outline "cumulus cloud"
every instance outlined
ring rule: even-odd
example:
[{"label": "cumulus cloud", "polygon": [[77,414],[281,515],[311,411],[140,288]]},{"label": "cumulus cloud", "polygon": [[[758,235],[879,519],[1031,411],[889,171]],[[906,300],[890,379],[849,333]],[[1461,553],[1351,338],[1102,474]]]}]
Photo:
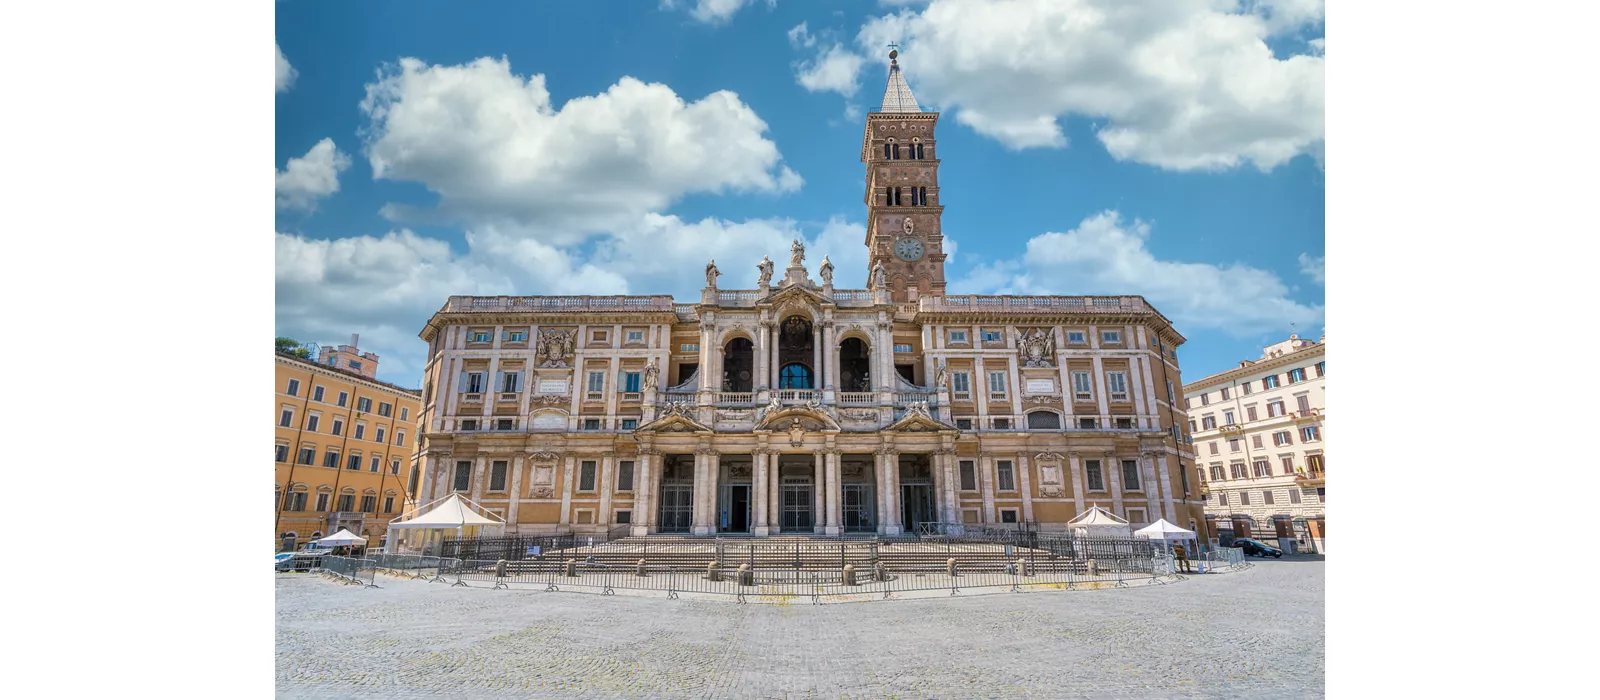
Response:
[{"label": "cumulus cloud", "polygon": [[807,26],[807,22],[803,22],[788,30],[787,35],[788,39],[792,47],[797,48],[808,48],[814,46],[818,39],[810,34]]},{"label": "cumulus cloud", "polygon": [[849,98],[859,89],[858,76],[865,61],[862,57],[844,48],[841,44],[836,43],[809,61],[800,64],[797,68],[797,82],[810,92],[832,91]]},{"label": "cumulus cloud", "polygon": [[276,92],[282,92],[291,87],[298,73],[289,63],[277,43],[275,41],[276,87]]},{"label": "cumulus cloud", "polygon": [[1313,279],[1318,284],[1325,284],[1325,256],[1317,256],[1313,257],[1306,253],[1301,253],[1298,259],[1301,273]]},{"label": "cumulus cloud", "polygon": [[1147,248],[1151,227],[1143,221],[1124,222],[1115,210],[1091,216],[1066,233],[1048,232],[1030,239],[1021,260],[1003,260],[976,266],[966,277],[951,283],[951,293],[1044,294],[1141,294],[1183,330],[1216,329],[1240,337],[1288,328],[1291,323],[1307,328],[1321,321],[1322,305],[1309,306],[1288,298],[1289,288],[1274,273],[1242,264],[1218,265],[1159,260]]},{"label": "cumulus cloud", "polygon": [[858,48],[867,55],[880,56],[885,43],[901,43],[902,65],[920,102],[953,111],[957,121],[1014,149],[1067,146],[1059,121],[1070,114],[1097,121],[1097,138],[1115,158],[1176,170],[1219,170],[1250,164],[1265,171],[1319,148],[1324,136],[1324,59],[1319,55],[1274,56],[1264,39],[1321,21],[1321,1],[1260,0],[1242,5],[1211,0],[936,0],[924,6],[868,20],[857,35]]},{"label": "cumulus cloud", "polygon": [[732,92],[719,91],[688,103],[667,86],[626,77],[599,95],[579,97],[555,108],[542,75],[518,77],[505,59],[481,58],[466,65],[442,66],[407,58],[382,70],[359,106],[368,118],[366,152],[377,178],[419,182],[440,196],[439,215],[473,224],[495,223],[509,230],[520,225],[556,244],[576,242],[586,233],[608,229],[665,207],[688,193],[759,192],[778,193],[798,190],[803,180],[783,163],[777,145],[766,138],[767,125]]},{"label": "cumulus cloud", "polygon": [[331,138],[324,138],[314,145],[304,156],[289,159],[284,170],[276,171],[275,182],[277,207],[285,209],[312,210],[319,200],[339,191],[338,175],[352,164],[349,156],[338,150]]},{"label": "cumulus cloud", "polygon": [[[699,22],[712,25],[726,24],[744,6],[754,4],[755,0],[696,0],[694,4],[689,10],[690,17]],[[660,7],[665,10],[672,10],[687,5],[679,0],[662,0]],[[764,0],[769,8],[776,6],[776,0]]]}]

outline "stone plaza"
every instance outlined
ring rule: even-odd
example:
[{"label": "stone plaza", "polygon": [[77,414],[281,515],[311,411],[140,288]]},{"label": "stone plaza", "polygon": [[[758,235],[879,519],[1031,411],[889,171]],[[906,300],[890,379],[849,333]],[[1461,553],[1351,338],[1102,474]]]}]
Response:
[{"label": "stone plaza", "polygon": [[1325,689],[1324,563],[1317,557],[1291,557],[1224,574],[1192,576],[1168,585],[1096,590],[1038,592],[827,605],[740,605],[726,602],[457,587],[381,575],[378,589],[363,589],[307,574],[280,574],[276,586],[276,684],[279,698],[547,697],[964,698],[992,697],[1095,698],[1322,697]]}]

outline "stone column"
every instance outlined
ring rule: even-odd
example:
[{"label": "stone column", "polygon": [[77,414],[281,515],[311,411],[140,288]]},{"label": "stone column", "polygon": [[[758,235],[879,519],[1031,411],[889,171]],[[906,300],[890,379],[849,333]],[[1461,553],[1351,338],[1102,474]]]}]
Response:
[{"label": "stone column", "polygon": [[608,526],[612,523],[611,508],[617,462],[616,456],[610,452],[602,455],[598,463],[597,486],[599,493],[598,511],[595,520],[597,525]]},{"label": "stone column", "polygon": [[1074,452],[1068,455],[1069,476],[1074,499],[1074,516],[1082,513],[1085,507],[1085,489],[1082,466],[1079,455]]},{"label": "stone column", "polygon": [[832,390],[838,390],[840,381],[839,370],[840,363],[836,324],[831,319],[824,322],[823,333],[823,340],[825,349],[824,360],[826,367],[826,379],[823,384],[824,388]]},{"label": "stone column", "polygon": [[976,462],[979,478],[982,502],[980,519],[985,524],[990,524],[997,521],[995,510],[995,478],[993,462],[992,458],[980,454]]},{"label": "stone column", "polygon": [[[563,461],[562,493],[561,500],[559,522],[559,526],[569,526],[571,521],[571,503],[573,494],[574,478],[575,456],[568,454]],[[568,529],[567,527],[563,527],[560,529]]]},{"label": "stone column", "polygon": [[876,529],[879,534],[886,534],[887,512],[886,495],[887,491],[885,473],[885,452],[882,447],[874,453],[874,465],[873,469],[874,477],[874,516],[876,523]]},{"label": "stone column", "polygon": [[771,448],[767,448],[765,452],[768,458],[769,473],[767,497],[769,506],[769,534],[777,534],[781,532],[782,510],[782,504],[780,491],[781,477],[781,453]]},{"label": "stone column", "polygon": [[769,457],[766,449],[758,447],[752,454],[754,464],[752,490],[754,526],[752,533],[757,536],[767,536],[769,532],[768,494],[769,466]]},{"label": "stone column", "polygon": [[1031,467],[1029,456],[1025,453],[1018,453],[1018,465],[1019,487],[1022,499],[1022,520],[1026,522],[1033,522],[1033,510],[1031,480]]},{"label": "stone column", "polygon": [[825,450],[814,450],[814,457],[813,522],[814,533],[821,534],[825,532],[825,501],[827,485],[825,478]]},{"label": "stone column", "polygon": [[769,367],[768,367],[770,387],[775,390],[780,387],[779,376],[781,368],[781,361],[779,355],[781,320],[775,320],[770,329],[771,340],[769,354]]},{"label": "stone column", "polygon": [[1154,413],[1153,397],[1147,408],[1145,387],[1141,373],[1141,365],[1137,358],[1130,358],[1128,373],[1128,388],[1136,415],[1134,422],[1136,428],[1147,428],[1146,416]]},{"label": "stone column", "polygon": [[827,482],[826,499],[826,525],[825,534],[832,536],[840,535],[842,531],[841,516],[842,487],[840,471],[840,451],[836,448],[832,448],[826,451],[826,478]]},{"label": "stone column", "polygon": [[1102,456],[1103,469],[1108,477],[1108,487],[1111,493],[1113,512],[1120,517],[1126,517],[1125,513],[1121,480],[1121,466],[1120,461],[1114,453],[1108,452]]},{"label": "stone column", "polygon": [[887,483],[886,499],[891,520],[885,528],[885,534],[892,535],[899,534],[903,531],[900,504],[898,451],[891,451],[885,457],[886,464],[885,479]]},{"label": "stone column", "polygon": [[956,465],[956,454],[953,448],[946,447],[939,450],[936,455],[939,470],[942,475],[942,491],[940,495],[940,509],[939,520],[944,523],[954,523],[960,521],[958,494],[959,480]]},{"label": "stone column", "polygon": [[515,530],[518,522],[518,514],[525,457],[523,453],[518,453],[513,456],[510,466],[512,470],[510,477],[510,490],[507,517],[508,530]]},{"label": "stone column", "polygon": [[658,453],[650,447],[640,448],[636,468],[633,523],[629,533],[634,536],[648,535],[654,524],[653,510],[655,491],[655,482],[653,465],[659,458]]},{"label": "stone column", "polygon": [[[1177,524],[1177,515],[1174,504],[1174,494],[1171,475],[1166,454],[1159,454],[1157,458],[1157,467],[1163,490],[1163,505],[1164,517],[1170,522]],[[1180,460],[1178,468],[1182,468]]]},{"label": "stone column", "polygon": [[474,473],[470,491],[470,499],[476,503],[481,503],[482,493],[484,492],[485,472],[488,456],[487,452],[481,451],[477,453],[474,466]]},{"label": "stone column", "polygon": [[1092,385],[1096,389],[1095,393],[1097,398],[1100,416],[1099,420],[1102,428],[1107,427],[1103,424],[1108,421],[1109,409],[1108,404],[1109,390],[1101,357],[1097,353],[1092,359],[1093,372]]},{"label": "stone column", "polygon": [[764,386],[770,388],[768,367],[770,363],[769,353],[771,348],[768,322],[763,321],[758,324],[755,334],[754,355],[755,365],[753,369],[752,392],[759,392]]},{"label": "stone column", "polygon": [[708,483],[712,480],[708,466],[710,461],[709,450],[705,448],[700,448],[695,450],[694,486],[693,493],[691,534],[702,535],[709,534],[708,525],[712,519],[712,505],[708,494],[709,490]]}]

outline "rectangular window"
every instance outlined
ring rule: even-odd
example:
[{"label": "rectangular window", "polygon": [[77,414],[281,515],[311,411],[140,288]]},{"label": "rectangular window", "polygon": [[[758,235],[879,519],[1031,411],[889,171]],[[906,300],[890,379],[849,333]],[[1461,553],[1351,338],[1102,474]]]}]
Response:
[{"label": "rectangular window", "polygon": [[1292,475],[1294,471],[1293,457],[1283,457],[1281,460],[1281,464],[1282,474],[1287,475]]},{"label": "rectangular window", "polygon": [[1108,388],[1111,395],[1111,400],[1125,401],[1128,400],[1127,375],[1125,372],[1107,372]]},{"label": "rectangular window", "polygon": [[609,336],[608,331],[602,330],[595,330],[591,332],[591,342],[606,342]]},{"label": "rectangular window", "polygon": [[1202,416],[1202,423],[1203,429],[1208,430],[1214,429],[1216,425],[1214,416],[1208,416]]},{"label": "rectangular window", "polygon": [[992,418],[992,427],[996,430],[1008,430],[1012,429],[1011,419],[1007,418]]},{"label": "rectangular window", "polygon": [[314,464],[315,455],[315,451],[314,447],[307,446],[301,448],[298,463],[304,465],[310,465]]},{"label": "rectangular window", "polygon": [[470,332],[470,336],[468,342],[479,343],[484,343],[491,342],[491,335],[489,331],[481,331],[475,330]]},{"label": "rectangular window", "polygon": [[1319,362],[1315,364],[1316,375],[1318,378],[1323,377],[1325,372],[1325,362]]},{"label": "rectangular window", "polygon": [[376,495],[364,495],[361,500],[361,511],[367,513],[373,513],[376,509]]},{"label": "rectangular window", "polygon": [[316,501],[316,512],[326,512],[328,507],[329,494],[325,493],[318,493]]},{"label": "rectangular window", "polygon": [[396,438],[394,444],[398,446],[405,446],[405,431],[402,429],[396,431]]},{"label": "rectangular window", "polygon": [[325,387],[321,386],[315,386],[313,390],[313,400],[319,402],[323,402],[324,398]]},{"label": "rectangular window", "polygon": [[354,511],[354,504],[355,496],[351,494],[340,495],[337,501],[338,506],[337,510],[341,512],[349,512]]},{"label": "rectangular window", "polygon": [[1242,479],[1246,478],[1246,466],[1241,462],[1237,462],[1229,464],[1230,477],[1234,479]]},{"label": "rectangular window", "polygon": [[631,510],[617,510],[615,513],[615,521],[618,525],[631,524]]},{"label": "rectangular window", "polygon": [[967,343],[967,331],[963,330],[953,330],[949,332],[949,342],[956,343]]},{"label": "rectangular window", "polygon": [[1101,342],[1104,344],[1121,344],[1120,331],[1102,331],[1102,337]]},{"label": "rectangular window", "polygon": [[955,372],[951,374],[952,380],[952,390],[954,394],[963,396],[970,395],[971,389],[970,381],[971,375],[967,372]]},{"label": "rectangular window", "polygon": [[394,475],[398,475],[400,472],[400,467],[401,461],[398,459],[392,459],[390,465],[390,474]]},{"label": "rectangular window", "polygon": [[1241,448],[1240,440],[1236,438],[1230,438],[1228,441],[1230,452],[1239,452]]},{"label": "rectangular window", "polygon": [[981,337],[984,342],[998,342],[1002,341],[1002,336],[1000,331],[996,330],[981,330]]},{"label": "rectangular window", "polygon": [[1007,391],[1007,377],[1005,371],[992,371],[988,373],[989,385],[989,393],[992,398],[1004,398]]},{"label": "rectangular window", "polygon": [[972,419],[968,418],[958,418],[956,421],[957,428],[961,430],[972,430]]},{"label": "rectangular window", "polygon": [[505,342],[526,342],[526,331],[516,330],[507,330],[502,333],[502,340]]},{"label": "rectangular window", "polygon": [[293,421],[293,410],[289,408],[283,408],[280,417],[279,427],[292,427]]},{"label": "rectangular window", "polygon": [[1284,405],[1281,401],[1274,401],[1267,405],[1269,418],[1274,417],[1282,416],[1286,413]]},{"label": "rectangular window", "polygon": [[1252,436],[1252,447],[1259,449],[1263,448],[1263,443],[1261,435],[1257,434]]},{"label": "rectangular window", "polygon": [[1001,522],[1007,524],[1017,523],[1017,511],[1014,509],[1002,509],[1000,512]]},{"label": "rectangular window", "polygon": [[1078,429],[1092,430],[1098,428],[1098,419],[1093,417],[1080,417],[1078,420]]},{"label": "rectangular window", "polygon": [[463,419],[460,423],[460,430],[465,431],[474,431],[478,430],[478,419]]},{"label": "rectangular window", "polygon": [[1191,433],[1197,431],[1196,423],[1194,419],[1190,419],[1187,423]]},{"label": "rectangular window", "polygon": [[585,419],[583,422],[583,430],[588,431],[596,431],[600,430],[600,419]]},{"label": "rectangular window", "polygon": [[1297,368],[1291,370],[1288,374],[1290,383],[1297,383],[1305,381],[1305,372],[1304,368]]},{"label": "rectangular window", "polygon": [[379,426],[376,430],[376,442],[381,443],[385,442],[385,427]]},{"label": "rectangular window", "polygon": [[898,353],[910,353],[914,351],[911,344],[893,344],[893,352]]},{"label": "rectangular window", "polygon": [[604,387],[605,373],[600,371],[592,371],[588,373],[587,388],[587,392],[596,394],[604,392]]},{"label": "rectangular window", "polygon": [[466,491],[470,489],[471,479],[472,462],[468,461],[457,461],[455,469],[453,489],[456,491]]},{"label": "rectangular window", "polygon": [[359,371],[363,368],[360,362],[355,360],[349,360],[348,363],[350,369]]},{"label": "rectangular window", "polygon": [[633,483],[635,462],[631,460],[624,460],[619,462],[618,470],[617,491],[634,491]]},{"label": "rectangular window", "polygon": [[1315,442],[1320,440],[1320,432],[1318,426],[1306,426],[1301,429],[1302,442]]},{"label": "rectangular window", "polygon": [[641,391],[641,373],[637,372],[624,372],[623,377],[624,393],[637,393]]},{"label": "rectangular window", "polygon": [[1301,504],[1301,494],[1299,488],[1289,488],[1289,498],[1291,504]]},{"label": "rectangular window", "polygon": [[1268,389],[1277,388],[1279,385],[1279,380],[1277,375],[1270,375],[1262,379],[1264,389]]},{"label": "rectangular window", "polygon": [[1274,501],[1273,492],[1270,490],[1263,490],[1262,493],[1263,503],[1266,505],[1274,505]]},{"label": "rectangular window", "polygon": [[698,343],[684,343],[680,345],[680,352],[698,352],[699,348]]},{"label": "rectangular window", "polygon": [[400,412],[399,419],[403,422],[408,421],[409,407],[401,407]]},{"label": "rectangular window", "polygon": [[1228,504],[1227,496],[1224,492],[1223,494],[1219,494],[1219,504],[1223,506],[1227,506]]},{"label": "rectangular window", "polygon": [[1105,491],[1105,486],[1101,469],[1101,462],[1098,460],[1085,460],[1085,467],[1087,486],[1087,490],[1092,491]]},{"label": "rectangular window", "polygon": [[501,419],[496,419],[495,430],[502,431],[507,431],[514,430],[515,419],[503,418]]},{"label": "rectangular window", "polygon": [[1246,417],[1247,421],[1253,421],[1257,420],[1257,412],[1255,406],[1247,406],[1246,409]]},{"label": "rectangular window", "polygon": [[1230,410],[1231,411],[1224,411],[1224,425],[1234,425],[1236,421],[1235,422],[1234,412]]},{"label": "rectangular window", "polygon": [[1300,395],[1296,397],[1298,410],[1304,414],[1310,410],[1309,397],[1308,395]]},{"label": "rectangular window", "polygon": [[360,470],[360,464],[361,462],[359,454],[351,454],[347,456],[346,465],[347,470]]},{"label": "rectangular window", "polygon": [[372,405],[372,398],[359,398],[357,401],[357,411],[361,413],[370,413]]},{"label": "rectangular window", "polygon": [[1293,445],[1292,440],[1291,433],[1287,431],[1281,431],[1273,433],[1274,443],[1275,446],[1284,446]]},{"label": "rectangular window", "polygon": [[1321,454],[1312,454],[1306,456],[1308,470],[1313,473],[1322,473],[1324,470],[1324,456]]},{"label": "rectangular window", "polygon": [[1223,468],[1219,465],[1214,465],[1210,467],[1210,472],[1211,480],[1216,481],[1223,480],[1224,476]]},{"label": "rectangular window", "polygon": [[1134,423],[1132,418],[1124,417],[1117,417],[1115,420],[1115,428],[1119,429],[1128,430],[1134,429]]},{"label": "rectangular window", "polygon": [[288,461],[289,448],[288,445],[279,444],[275,446],[275,461],[280,463]]},{"label": "rectangular window", "polygon": [[467,372],[464,384],[466,388],[465,393],[482,393],[484,390],[485,378],[485,374],[480,372]]},{"label": "rectangular window", "polygon": [[1325,503],[1325,487],[1318,487],[1317,491],[1318,503]]},{"label": "rectangular window", "polygon": [[372,455],[369,464],[369,472],[374,473],[378,473],[381,468],[381,455]]},{"label": "rectangular window", "polygon": [[1071,375],[1075,397],[1075,400],[1083,400],[1087,401],[1092,399],[1092,386],[1090,373],[1085,371],[1073,371]]},{"label": "rectangular window", "polygon": [[388,514],[393,512],[394,498],[393,496],[386,496],[384,499],[384,506],[383,513]]},{"label": "rectangular window", "polygon": [[1246,506],[1250,505],[1250,500],[1247,491],[1240,491],[1239,493],[1240,505]]},{"label": "rectangular window", "polygon": [[310,432],[317,432],[320,420],[320,415],[313,413],[309,415],[306,424],[306,430]]},{"label": "rectangular window", "polygon": [[1253,463],[1253,472],[1255,477],[1266,477],[1271,475],[1269,462],[1263,459],[1264,460],[1258,460]]},{"label": "rectangular window", "polygon": [[626,335],[625,342],[630,343],[644,343],[644,330],[627,330]]},{"label": "rectangular window", "polygon": [[298,396],[298,392],[300,387],[300,381],[297,379],[288,379],[287,394],[290,396]]},{"label": "rectangular window", "polygon": [[1067,342],[1070,344],[1086,344],[1086,333],[1082,331],[1067,331]]},{"label": "rectangular window", "polygon": [[1173,386],[1173,383],[1169,380],[1167,380],[1166,385],[1168,397],[1168,404],[1174,403],[1175,397]]},{"label": "rectangular window", "polygon": [[500,391],[503,393],[515,393],[521,391],[521,372],[503,372],[500,376]]},{"label": "rectangular window", "polygon": [[1121,464],[1123,480],[1124,482],[1123,487],[1125,491],[1137,491],[1141,489],[1140,471],[1136,460],[1122,460]]},{"label": "rectangular window", "polygon": [[1228,387],[1223,387],[1220,391],[1220,397],[1222,400],[1226,400],[1230,399],[1230,393]]},{"label": "rectangular window", "polygon": [[348,400],[348,393],[341,391],[338,396],[337,406],[342,407],[346,407]]},{"label": "rectangular window", "polygon": [[335,468],[339,467],[339,453],[331,450],[325,453],[323,464],[324,467]]},{"label": "rectangular window", "polygon": [[335,418],[332,423],[331,428],[331,435],[338,436],[342,435],[344,423],[342,418]]},{"label": "rectangular window", "polygon": [[621,419],[621,428],[624,430],[635,430],[638,426],[638,419]]},{"label": "rectangular window", "polygon": [[594,461],[581,461],[579,485],[578,490],[587,492],[595,490],[597,463]]},{"label": "rectangular window", "polygon": [[1214,442],[1208,443],[1209,447],[1209,454],[1215,455],[1219,453],[1218,443]]},{"label": "rectangular window", "polygon": [[1001,491],[1015,491],[1014,472],[1012,461],[1007,460],[999,460],[996,462],[997,484],[997,489]]},{"label": "rectangular window", "polygon": [[973,491],[977,490],[977,482],[975,470],[975,462],[970,460],[963,460],[959,462],[960,474],[960,489],[966,491]]},{"label": "rectangular window", "polygon": [[1241,385],[1241,390],[1243,395],[1248,395],[1252,393],[1252,385],[1250,382],[1246,382]]},{"label": "rectangular window", "polygon": [[1209,394],[1201,394],[1200,397],[1201,401],[1201,405],[1204,406],[1209,405]]},{"label": "rectangular window", "polygon": [[491,465],[491,470],[489,490],[493,492],[505,491],[508,466],[507,461],[494,461]]}]

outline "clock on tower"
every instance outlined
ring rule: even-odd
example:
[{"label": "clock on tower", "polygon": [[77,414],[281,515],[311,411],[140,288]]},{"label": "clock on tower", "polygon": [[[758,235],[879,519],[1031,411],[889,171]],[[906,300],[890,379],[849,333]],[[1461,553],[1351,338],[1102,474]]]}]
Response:
[{"label": "clock on tower", "polygon": [[883,266],[892,301],[913,301],[923,295],[944,295],[945,286],[939,189],[937,179],[938,164],[934,132],[939,113],[921,111],[897,63],[898,51],[891,51],[888,82],[880,110],[867,114],[861,157],[866,166],[868,219],[867,244],[869,251],[868,270]]}]

